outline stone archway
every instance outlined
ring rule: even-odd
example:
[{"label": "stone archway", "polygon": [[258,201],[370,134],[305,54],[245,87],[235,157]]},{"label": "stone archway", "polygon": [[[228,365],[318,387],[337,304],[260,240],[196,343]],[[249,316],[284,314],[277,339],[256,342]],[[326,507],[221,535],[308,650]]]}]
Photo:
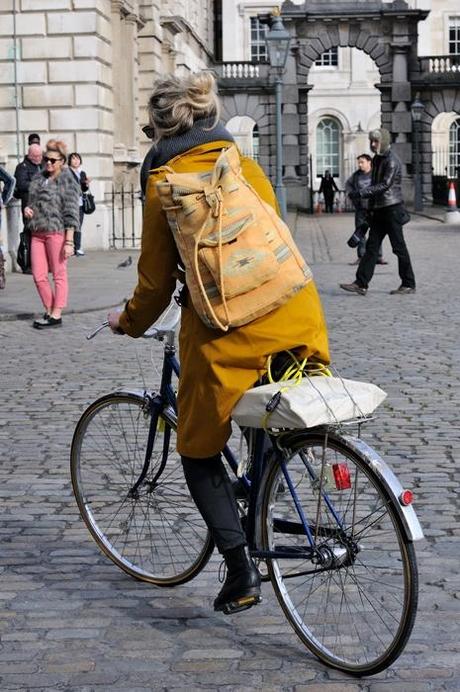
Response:
[{"label": "stone archway", "polygon": [[248,89],[249,93],[233,92],[220,94],[220,98],[222,109],[221,114],[221,118],[225,123],[238,116],[250,118],[257,124],[260,144],[258,157],[261,165],[265,170],[269,170],[270,166],[270,124],[269,109],[265,101],[264,94],[265,90],[259,90],[251,94],[250,87]]},{"label": "stone archway", "polygon": [[[335,47],[348,47],[360,49],[371,58],[379,70],[380,83],[376,85],[381,94],[381,123],[392,133],[393,147],[401,159],[405,178],[412,159],[412,125],[410,105],[413,96],[410,79],[411,66],[418,64],[417,49],[417,24],[428,15],[428,11],[412,10],[404,0],[385,3],[380,0],[356,0],[352,2],[336,2],[332,0],[310,0],[301,5],[286,0],[282,6],[283,21],[293,37],[293,51],[296,57],[295,75],[290,73],[291,86],[297,86],[297,94],[293,93],[292,88],[287,91],[296,102],[298,110],[298,133],[297,160],[294,164],[298,172],[299,186],[305,190],[308,184],[308,137],[304,137],[308,130],[308,95],[311,88],[308,82],[310,68],[323,52]],[[284,108],[290,108],[289,100],[285,100]],[[295,196],[299,199],[299,191]]]},{"label": "stone archway", "polygon": [[[308,98],[312,86],[308,81],[311,65],[322,53],[336,46],[356,48],[370,56],[379,70],[380,112],[382,125],[392,133],[393,147],[403,163],[405,198],[411,201],[413,193],[414,135],[410,107],[417,95],[426,105],[420,128],[423,189],[425,198],[431,198],[431,124],[434,117],[441,112],[460,111],[460,59],[454,56],[434,56],[418,57],[418,23],[428,17],[429,11],[410,8],[405,0],[386,2],[382,0],[308,0],[302,4],[287,0],[281,6],[282,19],[292,36],[291,49],[283,82],[283,140],[284,174],[289,204],[299,207],[310,208],[309,189]],[[260,162],[273,180],[275,171],[275,117],[273,76],[268,65],[261,63],[222,63],[218,69],[219,89],[223,104],[223,118],[228,120],[235,115],[249,115],[258,123],[260,136]],[[264,16],[264,21],[269,21],[269,15]]]}]

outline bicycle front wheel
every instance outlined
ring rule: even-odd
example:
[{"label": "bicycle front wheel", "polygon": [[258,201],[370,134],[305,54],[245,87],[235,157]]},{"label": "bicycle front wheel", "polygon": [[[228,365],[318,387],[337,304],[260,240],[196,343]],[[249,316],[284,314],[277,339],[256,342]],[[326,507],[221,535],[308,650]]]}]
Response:
[{"label": "bicycle front wheel", "polygon": [[[289,557],[268,560],[268,569],[276,595],[291,625],[304,644],[326,664],[354,675],[375,674],[387,667],[400,655],[413,627],[417,605],[418,583],[414,547],[406,536],[398,516],[384,486],[366,462],[339,437],[318,433],[294,436],[284,467],[275,457],[269,468],[262,505],[262,535],[263,549],[289,552]],[[310,527],[311,542],[307,538],[300,516],[302,511]]]},{"label": "bicycle front wheel", "polygon": [[[190,580],[204,567],[212,552],[213,545],[209,532],[190,495],[184,478],[180,457],[175,450],[176,434],[173,428],[160,414],[155,433],[155,441],[147,473],[141,483],[135,487],[143,469],[151,418],[151,408],[147,400],[141,396],[129,393],[109,395],[97,400],[85,411],[76,427],[71,447],[71,477],[74,492],[81,515],[98,546],[118,566],[133,577],[156,585],[173,586]],[[166,463],[158,478],[165,455]]]}]

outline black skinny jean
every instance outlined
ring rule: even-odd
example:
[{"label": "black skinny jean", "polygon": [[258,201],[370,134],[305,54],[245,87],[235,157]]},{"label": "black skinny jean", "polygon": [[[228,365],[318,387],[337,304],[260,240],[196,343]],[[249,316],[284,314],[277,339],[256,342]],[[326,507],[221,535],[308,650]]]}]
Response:
[{"label": "black skinny jean", "polygon": [[402,205],[398,204],[374,210],[365,253],[361,260],[356,273],[356,283],[363,288],[367,288],[373,276],[378,257],[379,249],[385,236],[388,235],[393,252],[398,258],[398,269],[401,280],[401,285],[406,287],[415,288],[415,279],[408,250],[405,242],[401,223]]},{"label": "black skinny jean", "polygon": [[81,229],[84,217],[83,206],[79,206],[79,218],[80,222],[79,229],[74,231],[74,249],[75,251],[80,250],[81,246]]}]

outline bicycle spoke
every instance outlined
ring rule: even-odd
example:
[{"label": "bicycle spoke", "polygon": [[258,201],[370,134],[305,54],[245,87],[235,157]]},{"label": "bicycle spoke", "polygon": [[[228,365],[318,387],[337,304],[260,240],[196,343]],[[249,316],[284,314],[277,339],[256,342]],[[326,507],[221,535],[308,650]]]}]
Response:
[{"label": "bicycle spoke", "polygon": [[190,495],[184,479],[181,462],[175,450],[175,432],[171,427],[167,462],[159,478],[152,484],[164,454],[165,429],[160,427],[156,431],[152,453],[144,480],[131,492],[136,485],[143,470],[151,417],[141,396],[127,394],[104,398],[88,409],[79,423],[72,447],[72,481],[81,513],[96,541],[116,564],[133,576],[159,584],[175,584],[188,580],[204,566],[212,550],[209,533]]},{"label": "bicycle spoke", "polygon": [[[276,594],[297,634],[312,651],[329,664],[347,671],[379,672],[401,652],[413,625],[416,595],[416,571],[413,557],[408,558],[408,551],[413,551],[399,528],[395,513],[379,480],[370,467],[344,445],[329,436],[323,438],[305,433],[305,443],[297,442],[286,464],[287,472],[305,516],[316,539],[316,560],[280,558],[267,563]],[[289,488],[281,495],[277,491],[282,473],[274,459],[266,492],[265,511],[266,549],[275,550],[277,542],[291,550],[302,549],[306,544],[305,534],[292,528],[300,525],[299,513]],[[349,487],[335,487],[330,466],[339,463],[348,469]],[[412,609],[407,608],[408,598],[412,603]]]}]

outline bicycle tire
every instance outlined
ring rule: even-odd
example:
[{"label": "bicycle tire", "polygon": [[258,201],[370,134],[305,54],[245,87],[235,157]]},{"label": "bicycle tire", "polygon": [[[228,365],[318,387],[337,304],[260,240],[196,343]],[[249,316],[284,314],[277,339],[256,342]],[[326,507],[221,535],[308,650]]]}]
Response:
[{"label": "bicycle tire", "polygon": [[[269,574],[278,600],[290,624],[307,648],[328,665],[356,676],[376,674],[389,666],[402,652],[414,625],[418,595],[418,576],[413,543],[408,540],[398,515],[382,482],[361,456],[353,450],[337,435],[307,432],[303,435],[293,436],[285,467],[305,514],[312,526],[313,537],[326,560],[322,567],[306,557],[307,539],[294,504],[288,481],[277,458],[273,457],[267,469],[261,508],[262,549],[271,550],[283,546],[287,549],[304,550],[304,555],[298,559],[267,559]],[[345,463],[350,473],[350,488],[338,490],[327,465]],[[325,500],[325,493],[342,519],[342,532]],[[312,481],[311,470],[317,481]]]},{"label": "bicycle tire", "polygon": [[[188,581],[201,571],[209,559],[214,547],[210,534],[190,495],[184,478],[180,457],[175,450],[175,430],[161,415],[156,430],[155,442],[147,475],[134,496],[130,493],[143,467],[151,417],[151,409],[144,397],[131,393],[117,393],[105,396],[92,403],[81,416],[74,433],[71,450],[71,477],[74,494],[82,517],[92,536],[104,554],[128,574],[140,580],[160,586],[174,586]],[[154,488],[150,484],[161,462],[164,439],[170,433],[167,463]]]}]

